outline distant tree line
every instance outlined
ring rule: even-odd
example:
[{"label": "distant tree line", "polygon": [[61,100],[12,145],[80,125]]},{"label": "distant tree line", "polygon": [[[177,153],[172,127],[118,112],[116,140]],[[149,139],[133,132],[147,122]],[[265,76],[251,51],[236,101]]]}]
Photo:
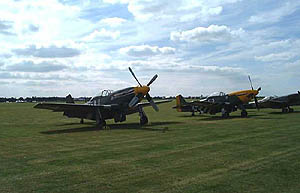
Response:
[{"label": "distant tree line", "polygon": [[[0,97],[0,102],[4,103],[7,102],[64,102],[66,101],[66,97],[38,97],[35,96],[31,97],[27,97],[25,98],[21,97],[17,98],[13,97],[8,98],[4,97]],[[85,102],[91,99],[91,97],[81,97],[73,99],[76,101],[83,101]]]},{"label": "distant tree line", "polygon": [[[13,97],[0,97],[0,103],[11,102],[21,102],[19,103],[26,102],[64,102],[66,101],[66,97],[41,97],[34,96],[30,97],[21,97],[17,98]],[[77,97],[79,98],[74,98],[75,101],[80,102],[86,102],[90,100],[92,98],[90,97]],[[176,97],[174,96],[156,96],[152,98],[156,100],[167,99],[173,99]],[[199,96],[190,96],[184,97],[187,99],[199,99],[203,98],[203,95]]]}]

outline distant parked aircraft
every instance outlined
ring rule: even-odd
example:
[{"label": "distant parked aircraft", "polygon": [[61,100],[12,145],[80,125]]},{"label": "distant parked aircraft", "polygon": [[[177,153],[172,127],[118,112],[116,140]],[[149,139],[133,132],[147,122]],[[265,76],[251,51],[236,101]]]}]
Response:
[{"label": "distant parked aircraft", "polygon": [[234,92],[227,94],[223,92],[217,92],[210,95],[204,99],[198,100],[200,101],[186,102],[180,94],[176,98],[176,106],[172,108],[176,108],[178,112],[192,112],[193,116],[195,112],[215,114],[221,112],[223,118],[229,117],[229,113],[236,111],[237,109],[241,109],[241,117],[247,117],[248,114],[244,106],[244,105],[248,103],[254,98],[257,109],[258,107],[258,102],[256,96],[262,88],[259,88],[256,90],[253,89],[252,82],[249,75],[249,79],[251,86],[252,90],[245,90]]},{"label": "distant parked aircraft", "polygon": [[[298,93],[291,94],[283,96],[277,97],[279,96],[272,96],[266,97],[258,101],[258,104],[259,108],[265,108],[282,109],[283,114],[284,113],[292,112],[295,110],[290,107],[291,106],[295,106],[300,105],[300,91],[298,91]],[[255,104],[251,102],[250,104],[245,107],[247,108],[254,108],[254,106]]]}]

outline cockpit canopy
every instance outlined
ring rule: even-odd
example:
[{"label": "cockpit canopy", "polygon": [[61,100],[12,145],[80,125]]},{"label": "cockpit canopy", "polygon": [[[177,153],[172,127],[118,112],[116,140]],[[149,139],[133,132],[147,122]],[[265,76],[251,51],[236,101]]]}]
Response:
[{"label": "cockpit canopy", "polygon": [[113,91],[114,90],[102,90],[100,93],[93,97],[92,97],[88,103],[92,104],[93,103],[100,103],[100,99],[103,97],[109,96]]},{"label": "cockpit canopy", "polygon": [[274,96],[270,96],[264,97],[264,98],[259,101],[261,102],[265,102],[270,100],[274,98],[278,98],[277,97],[275,94]]},{"label": "cockpit canopy", "polygon": [[211,94],[207,97],[223,96],[227,95],[223,92],[215,92]]},{"label": "cockpit canopy", "polygon": [[103,97],[110,95],[113,91],[114,90],[112,90],[102,90],[101,92],[94,96],[95,97],[100,97],[98,96]]},{"label": "cockpit canopy", "polygon": [[102,90],[101,95],[100,96],[104,97],[109,95],[114,91],[112,90]]}]

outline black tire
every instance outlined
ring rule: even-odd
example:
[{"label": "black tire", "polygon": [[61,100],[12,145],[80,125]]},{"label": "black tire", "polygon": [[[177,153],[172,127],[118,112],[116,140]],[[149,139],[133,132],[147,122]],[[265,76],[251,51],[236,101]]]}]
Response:
[{"label": "black tire", "polygon": [[80,121],[80,124],[83,124],[84,122],[84,120],[82,118]]},{"label": "black tire", "polygon": [[227,112],[223,113],[222,114],[222,118],[228,118],[229,117],[229,113]]},{"label": "black tire", "polygon": [[241,113],[241,117],[247,117],[248,115],[247,111],[243,110]]},{"label": "black tire", "polygon": [[142,126],[148,123],[148,120],[147,116],[142,116],[140,119],[140,125]]},{"label": "black tire", "polygon": [[288,113],[289,111],[289,109],[287,108],[283,108],[282,111],[282,113]]},{"label": "black tire", "polygon": [[289,108],[288,111],[290,113],[294,112],[294,109],[293,108]]},{"label": "black tire", "polygon": [[105,120],[103,121],[98,124],[97,123],[97,127],[99,130],[104,129],[102,128],[106,126],[106,121]]}]

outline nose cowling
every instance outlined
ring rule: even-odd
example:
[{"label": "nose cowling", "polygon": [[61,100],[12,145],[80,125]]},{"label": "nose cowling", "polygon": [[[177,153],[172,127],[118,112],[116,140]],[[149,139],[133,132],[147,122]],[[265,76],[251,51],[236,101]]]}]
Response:
[{"label": "nose cowling", "polygon": [[150,91],[150,87],[146,86],[141,86],[143,87],[134,87],[134,92],[136,95],[141,94],[144,96]]}]

